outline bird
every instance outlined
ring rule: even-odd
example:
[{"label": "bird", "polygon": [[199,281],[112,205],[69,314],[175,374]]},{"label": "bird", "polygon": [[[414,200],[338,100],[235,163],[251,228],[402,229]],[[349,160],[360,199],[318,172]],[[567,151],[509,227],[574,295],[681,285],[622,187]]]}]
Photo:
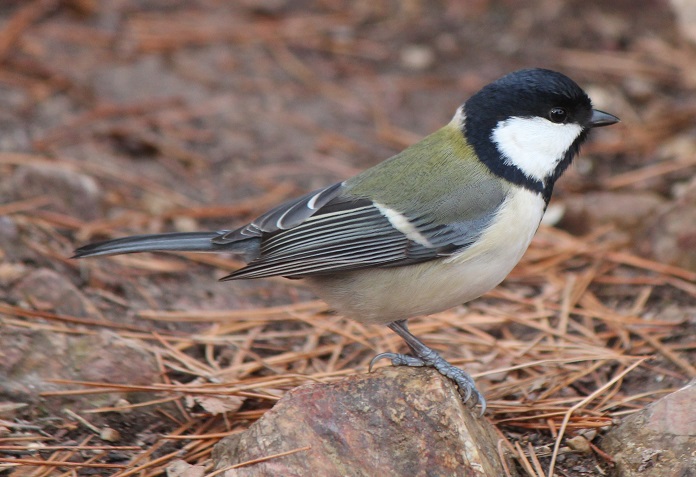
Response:
[{"label": "bird", "polygon": [[407,319],[431,314],[471,301],[499,285],[523,256],[540,224],[558,178],[568,168],[592,129],[617,123],[618,117],[593,108],[591,100],[579,85],[560,72],[539,68],[516,70],[486,85],[458,107],[450,123],[394,156],[350,178],[282,203],[245,225],[227,230],[139,235],[88,244],[75,250],[74,258],[142,252],[222,252],[236,255],[247,264],[220,280],[254,279],[278,276],[305,281],[334,311],[362,323],[384,324],[402,338],[410,350],[406,353],[387,352],[376,355],[369,366],[384,358],[396,366],[432,367],[455,383],[463,401],[486,410],[486,400],[467,371],[453,365],[408,330]]}]

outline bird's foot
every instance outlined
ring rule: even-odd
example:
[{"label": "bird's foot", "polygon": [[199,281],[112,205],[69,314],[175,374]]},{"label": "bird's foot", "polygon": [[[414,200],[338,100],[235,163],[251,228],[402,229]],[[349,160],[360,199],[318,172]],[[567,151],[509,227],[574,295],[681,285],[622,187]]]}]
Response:
[{"label": "bird's foot", "polygon": [[486,401],[483,395],[476,387],[473,378],[464,370],[453,365],[448,362],[432,349],[428,348],[419,356],[388,352],[379,354],[372,359],[369,368],[371,372],[375,363],[382,359],[389,359],[394,366],[400,366],[421,367],[425,366],[434,368],[441,374],[451,380],[456,384],[464,402],[468,403],[472,395],[474,399],[473,405],[481,404],[481,415],[483,415],[486,409]]}]

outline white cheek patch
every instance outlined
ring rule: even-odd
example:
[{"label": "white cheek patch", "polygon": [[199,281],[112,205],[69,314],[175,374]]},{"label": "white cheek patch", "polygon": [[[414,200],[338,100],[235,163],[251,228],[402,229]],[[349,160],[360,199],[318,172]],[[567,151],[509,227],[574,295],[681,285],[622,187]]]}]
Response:
[{"label": "white cheek patch", "polygon": [[537,180],[542,181],[552,173],[567,151],[582,132],[582,127],[577,124],[557,124],[540,117],[527,118],[523,117],[512,117],[498,124],[492,133],[491,138],[504,158],[506,164],[514,166],[521,170],[527,177]]}]

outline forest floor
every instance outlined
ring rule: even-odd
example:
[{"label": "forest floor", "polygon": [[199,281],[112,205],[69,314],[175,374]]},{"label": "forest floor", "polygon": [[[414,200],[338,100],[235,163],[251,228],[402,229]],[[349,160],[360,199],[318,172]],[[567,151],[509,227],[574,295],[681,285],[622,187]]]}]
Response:
[{"label": "forest floor", "polygon": [[[412,332],[472,373],[489,400],[488,418],[503,432],[523,471],[541,476],[553,458],[557,475],[592,476],[611,472],[611,459],[596,444],[617,419],[639,410],[696,377],[696,220],[690,223],[696,201],[696,48],[678,27],[679,16],[663,1],[531,1],[516,9],[515,2],[469,1],[303,1],[35,0],[9,0],[0,4],[0,469],[18,476],[103,475],[160,475],[175,458],[209,466],[211,447],[223,436],[245,430],[290,389],[303,383],[332,382],[366,370],[377,352],[401,349],[401,343],[386,327],[364,326],[333,314],[296,280],[217,282],[241,264],[227,256],[150,254],[75,261],[71,250],[89,241],[138,233],[227,229],[246,223],[280,201],[348,177],[415,142],[447,122],[459,104],[483,85],[514,69],[537,66],[563,71],[585,88],[598,108],[621,117],[621,124],[596,131],[559,184],[543,225],[520,265],[499,288],[461,307],[410,322]],[[581,453],[567,442],[578,435],[590,442],[590,452]]]}]

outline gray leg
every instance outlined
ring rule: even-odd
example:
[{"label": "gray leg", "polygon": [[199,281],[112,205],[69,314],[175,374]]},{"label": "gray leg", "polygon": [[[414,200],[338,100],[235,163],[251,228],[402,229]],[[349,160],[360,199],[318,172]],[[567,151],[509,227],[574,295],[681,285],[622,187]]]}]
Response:
[{"label": "gray leg", "polygon": [[410,366],[415,367],[424,366],[433,367],[444,376],[456,383],[465,403],[474,395],[476,402],[482,406],[481,415],[486,411],[486,401],[483,395],[476,389],[474,381],[468,373],[444,360],[437,352],[427,346],[407,330],[406,320],[399,320],[386,325],[404,340],[412,351],[413,355],[400,354],[388,352],[379,354],[372,359],[370,366],[370,371],[375,362],[381,359],[390,359],[393,366]]}]

